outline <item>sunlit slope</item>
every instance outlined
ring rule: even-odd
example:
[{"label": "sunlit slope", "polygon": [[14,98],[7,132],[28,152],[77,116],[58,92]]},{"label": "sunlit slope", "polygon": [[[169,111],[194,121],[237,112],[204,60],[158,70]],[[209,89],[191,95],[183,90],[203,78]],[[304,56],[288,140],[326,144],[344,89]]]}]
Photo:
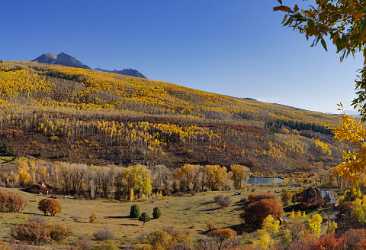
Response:
[{"label": "sunlit slope", "polygon": [[123,76],[117,74],[101,72],[77,68],[29,63],[4,62],[0,64],[0,93],[2,100],[13,100],[19,97],[33,97],[34,105],[38,104],[49,107],[66,107],[84,110],[130,111],[140,113],[159,115],[186,115],[204,119],[225,120],[256,120],[260,121],[277,120],[294,120],[331,126],[335,124],[338,118],[336,116],[316,112],[312,112],[281,105],[260,102],[253,100],[236,98],[197,90],[163,82]]},{"label": "sunlit slope", "polygon": [[334,142],[331,130],[338,122],[338,116],[303,110],[282,105],[259,102],[251,99],[243,99],[210,93],[160,81],[155,81],[84,69],[24,62],[1,62],[0,67],[0,155],[33,156],[39,158],[91,164],[133,164],[140,163],[149,165],[164,164],[170,167],[177,167],[185,163],[230,165],[235,163],[248,165],[253,171],[265,171],[266,174],[284,172],[321,170],[334,165],[340,158],[340,151]]}]

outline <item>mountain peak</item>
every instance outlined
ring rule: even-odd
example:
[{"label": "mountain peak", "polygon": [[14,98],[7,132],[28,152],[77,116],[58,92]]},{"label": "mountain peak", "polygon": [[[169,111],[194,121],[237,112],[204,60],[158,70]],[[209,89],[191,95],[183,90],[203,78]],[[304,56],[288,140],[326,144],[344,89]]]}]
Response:
[{"label": "mountain peak", "polygon": [[90,68],[86,65],[85,65],[80,61],[74,57],[70,55],[63,52],[62,52],[57,55],[57,63],[55,64],[59,64],[61,65],[74,67],[85,68]]},{"label": "mountain peak", "polygon": [[35,62],[49,64],[54,64],[66,66],[82,68],[89,68],[88,66],[84,64],[80,61],[74,57],[70,55],[63,52],[62,52],[55,56],[54,54],[50,53],[45,53],[31,61]]},{"label": "mountain peak", "polygon": [[31,61],[35,62],[51,64],[55,64],[53,63],[57,60],[57,56],[51,53],[47,53],[43,54]]}]

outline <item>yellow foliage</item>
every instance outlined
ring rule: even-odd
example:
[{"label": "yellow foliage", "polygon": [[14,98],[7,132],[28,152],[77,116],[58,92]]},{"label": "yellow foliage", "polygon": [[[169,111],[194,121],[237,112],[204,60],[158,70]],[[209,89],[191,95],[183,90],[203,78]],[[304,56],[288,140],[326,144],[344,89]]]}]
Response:
[{"label": "yellow foliage", "polygon": [[26,69],[19,69],[12,71],[0,71],[0,77],[1,81],[0,88],[0,97],[4,97],[6,98],[11,97],[15,97],[21,95],[29,96],[34,93],[39,92],[46,92],[50,90],[51,86],[44,78],[39,76],[35,74],[30,70]]},{"label": "yellow foliage", "polygon": [[332,154],[332,152],[330,148],[329,144],[326,143],[318,139],[315,139],[314,142],[315,147],[320,151],[325,154],[329,156],[333,155]]},{"label": "yellow foliage", "polygon": [[257,247],[258,245],[258,249],[263,250],[267,250],[271,249],[271,248],[273,244],[273,240],[270,234],[265,230],[258,230],[257,232],[258,236],[258,240],[256,242]]},{"label": "yellow foliage", "polygon": [[295,211],[292,210],[290,213],[289,218],[291,219],[295,219],[296,217]]},{"label": "yellow foliage", "polygon": [[311,216],[308,221],[308,225],[310,229],[315,235],[319,237],[321,233],[321,227],[323,220],[322,216],[320,214],[316,214],[312,216]]},{"label": "yellow foliage", "polygon": [[331,233],[335,233],[336,229],[338,228],[338,224],[334,221],[330,221],[328,225],[327,232],[328,233],[333,234]]},{"label": "yellow foliage", "polygon": [[362,196],[364,197],[362,199],[358,198],[354,199],[356,200],[352,202],[352,211],[353,215],[357,220],[359,222],[363,224],[366,224],[366,196]]},{"label": "yellow foliage", "polygon": [[17,163],[18,163],[18,177],[21,184],[26,185],[32,182],[32,177],[30,173],[30,168],[27,160],[19,159]]},{"label": "yellow foliage", "polygon": [[122,175],[122,181],[126,183],[126,186],[128,190],[130,200],[134,200],[135,194],[136,191],[140,196],[140,198],[144,196],[146,196],[145,197],[150,195],[152,191],[152,185],[151,174],[150,172],[145,166],[141,165],[134,165],[136,166],[131,166],[123,170]]},{"label": "yellow foliage", "polygon": [[350,116],[344,115],[342,118],[342,124],[334,130],[335,136],[335,138],[339,140],[340,141],[356,143],[361,143],[365,141],[366,135],[366,129],[361,121],[355,119]]},{"label": "yellow foliage", "polygon": [[342,123],[339,127],[334,130],[335,136],[338,140],[352,145],[352,150],[348,150],[343,152],[343,159],[341,163],[335,168],[335,173],[342,177],[347,181],[353,185],[353,187],[357,187],[364,182],[366,175],[366,143],[365,145],[366,131],[365,127],[360,121],[353,118],[349,116],[344,116],[342,119]]},{"label": "yellow foliage", "polygon": [[175,173],[175,177],[179,180],[180,180],[182,186],[185,188],[190,190],[193,189],[194,182],[196,177],[200,170],[200,169],[198,165],[186,164],[181,167],[182,168],[177,169]]},{"label": "yellow foliage", "polygon": [[[163,82],[119,75],[117,74],[100,72],[92,70],[54,65],[43,65],[31,63],[0,63],[0,78],[3,83],[0,87],[0,98],[7,98],[21,95],[30,96],[38,92],[53,93],[38,100],[34,100],[38,107],[67,108],[74,110],[113,110],[119,112],[123,110],[154,114],[170,114],[189,115],[198,118],[210,118],[210,114],[221,116],[230,118],[235,114],[247,116],[256,116],[265,109],[271,119],[288,120],[295,120],[305,122],[311,120],[316,124],[322,125],[335,124],[338,120],[337,116],[325,115],[314,112],[304,112],[281,106],[242,99],[206,92]],[[66,95],[58,87],[63,78],[83,85],[74,93],[73,98],[54,98],[54,94]]]},{"label": "yellow foliage", "polygon": [[207,183],[210,189],[213,190],[219,190],[223,188],[227,183],[229,175],[228,174],[226,167],[218,165],[206,165],[204,169],[204,173],[207,179]]},{"label": "yellow foliage", "polygon": [[242,188],[242,184],[244,180],[248,177],[249,177],[250,169],[247,167],[240,165],[235,164],[237,165],[231,165],[232,179],[233,179],[235,188],[238,189]]},{"label": "yellow foliage", "polygon": [[273,217],[272,215],[268,215],[264,220],[263,222],[262,229],[268,232],[269,233],[273,234],[277,234],[279,232],[280,228],[280,221],[274,218]]}]

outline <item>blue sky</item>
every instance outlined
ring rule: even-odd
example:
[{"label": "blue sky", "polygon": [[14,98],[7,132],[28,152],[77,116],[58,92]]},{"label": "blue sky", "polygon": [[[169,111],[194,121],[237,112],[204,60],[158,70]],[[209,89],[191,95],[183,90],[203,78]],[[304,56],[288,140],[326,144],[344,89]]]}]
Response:
[{"label": "blue sky", "polygon": [[361,65],[361,58],[350,58],[341,64],[332,47],[328,53],[319,48],[311,48],[303,36],[281,26],[281,14],[272,12],[272,7],[277,4],[275,0],[232,0],[228,1],[218,0],[64,0],[57,1],[43,0],[33,1],[25,0],[3,1],[0,10],[1,31],[0,50],[0,60],[29,60],[45,52],[65,52],[73,55],[90,66],[112,69],[131,67],[139,70],[152,79],[163,80],[180,84],[195,88],[241,97],[248,97],[326,112],[336,112],[336,104],[342,101],[347,108],[354,95],[354,81],[357,70]]}]

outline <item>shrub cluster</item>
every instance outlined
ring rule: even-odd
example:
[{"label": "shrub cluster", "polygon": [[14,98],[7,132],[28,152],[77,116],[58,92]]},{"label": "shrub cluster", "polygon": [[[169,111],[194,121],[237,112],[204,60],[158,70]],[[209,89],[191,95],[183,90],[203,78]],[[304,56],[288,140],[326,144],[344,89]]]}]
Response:
[{"label": "shrub cluster", "polygon": [[103,241],[112,240],[115,238],[113,232],[110,230],[106,228],[99,230],[93,234],[95,240],[99,241]]},{"label": "shrub cluster", "polygon": [[214,200],[220,207],[224,208],[225,207],[229,207],[231,203],[231,200],[229,196],[219,195],[214,197]]},{"label": "shrub cluster", "polygon": [[16,193],[7,191],[0,189],[0,212],[20,212],[23,210],[27,203],[25,199],[20,195]]},{"label": "shrub cluster", "polygon": [[199,242],[199,245],[197,249],[201,249],[206,247],[203,246],[210,246],[210,249],[236,249],[239,245],[237,241],[236,242],[237,235],[236,231],[233,230],[229,228],[225,228],[221,229],[216,229],[210,232],[209,235],[211,239],[206,239],[208,240]]},{"label": "shrub cluster", "polygon": [[33,244],[40,244],[50,242],[51,240],[58,241],[62,241],[72,234],[67,227],[63,225],[47,224],[43,219],[37,218],[30,218],[26,223],[17,225],[11,229],[11,235],[12,237],[17,240],[30,242]]},{"label": "shrub cluster", "polygon": [[186,232],[182,232],[178,231],[173,228],[165,228],[165,229],[149,233],[149,234],[144,237],[141,243],[145,244],[139,249],[188,249],[186,250],[192,249],[192,239],[190,234]]},{"label": "shrub cluster", "polygon": [[71,235],[71,233],[69,229],[64,225],[56,224],[52,225],[49,225],[49,230],[51,239],[55,241],[61,241],[65,239],[69,236]]},{"label": "shrub cluster", "polygon": [[[147,213],[145,212],[141,213],[138,205],[132,205],[130,208],[130,213],[129,217],[134,219],[138,219],[143,222],[145,223],[151,220],[151,216]],[[162,214],[160,208],[156,207],[154,208],[153,209],[152,218],[155,219],[156,219],[160,218]]]}]

